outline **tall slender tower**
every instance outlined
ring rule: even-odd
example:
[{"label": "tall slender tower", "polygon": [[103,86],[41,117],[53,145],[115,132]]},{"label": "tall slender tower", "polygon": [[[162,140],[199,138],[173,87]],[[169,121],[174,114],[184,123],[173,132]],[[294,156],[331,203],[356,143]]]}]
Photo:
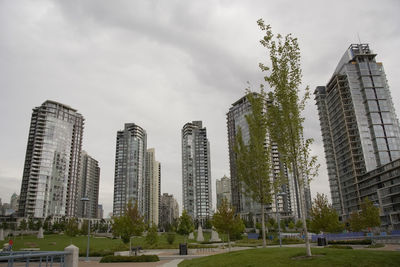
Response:
[{"label": "tall slender tower", "polygon": [[93,158],[84,151],[82,151],[81,156],[81,167],[78,194],[79,199],[85,197],[89,197],[89,202],[85,203],[81,201],[78,202],[78,217],[93,218],[97,218],[97,217],[99,190],[100,168],[99,167],[98,161]]},{"label": "tall slender tower", "polygon": [[151,148],[147,150],[146,159],[146,190],[145,188],[147,198],[145,199],[145,203],[146,209],[144,213],[145,214],[145,218],[149,225],[153,224],[158,225],[159,223],[159,217],[160,193],[161,169],[161,164],[155,160],[155,148]]},{"label": "tall slender tower", "polygon": [[24,217],[31,216],[38,218],[44,218],[50,215],[55,216],[74,216],[76,215],[79,198],[78,193],[79,171],[84,119],[76,110],[66,105],[53,101],[48,100],[40,106],[33,109],[26,153],[19,205],[19,215]]},{"label": "tall slender tower", "polygon": [[368,44],[351,44],[344,54],[326,86],[318,86],[314,93],[318,109],[326,159],[333,206],[340,214],[346,217],[352,212],[358,210],[361,199],[359,184],[362,175],[392,161],[400,158],[400,130],[382,63],[378,63],[375,59],[376,55],[370,49]]},{"label": "tall slender tower", "polygon": [[132,201],[137,204],[140,211],[144,216],[145,206],[144,198],[145,200],[145,171],[147,144],[147,138],[146,131],[139,126],[133,123],[125,123],[125,129],[117,132],[116,147],[115,172],[114,189],[113,214],[115,216],[123,215],[127,202]]},{"label": "tall slender tower", "polygon": [[191,123],[187,123],[183,126],[182,133],[182,174],[183,196],[183,207],[193,219],[196,219],[203,223],[208,217],[209,219],[212,206],[211,182],[210,151],[210,146],[208,141],[206,128],[202,126],[202,121],[194,121]]}]

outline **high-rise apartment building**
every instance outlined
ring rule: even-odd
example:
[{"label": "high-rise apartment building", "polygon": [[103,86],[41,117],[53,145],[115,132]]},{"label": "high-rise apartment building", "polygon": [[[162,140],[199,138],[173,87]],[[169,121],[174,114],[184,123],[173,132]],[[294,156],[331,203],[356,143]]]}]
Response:
[{"label": "high-rise apartment building", "polygon": [[80,175],[78,192],[79,200],[85,197],[89,198],[89,202],[79,201],[78,206],[78,211],[77,216],[84,218],[97,218],[97,214],[99,193],[99,188],[100,170],[99,166],[98,161],[89,155],[84,151],[82,151],[81,156],[81,168]]},{"label": "high-rise apartment building", "polygon": [[161,166],[160,162],[155,160],[155,148],[151,148],[147,150],[146,159],[146,175],[145,190],[146,194],[145,202],[145,211],[144,213],[146,222],[150,225],[154,224],[157,225],[159,224],[159,210],[160,200]]},{"label": "high-rise apartment building", "polygon": [[211,207],[212,209],[211,179],[210,156],[210,146],[208,141],[206,128],[202,126],[202,121],[192,121],[194,122],[184,124],[182,131],[182,175],[183,197],[183,207],[193,219],[197,219],[202,222],[210,217]]},{"label": "high-rise apartment building", "polygon": [[98,204],[97,213],[97,219],[103,219],[104,217],[104,211],[103,206],[102,204]]},{"label": "high-rise apartment building", "polygon": [[223,199],[226,199],[228,203],[231,203],[231,181],[225,174],[219,181],[217,178],[216,182],[216,186],[217,204],[217,210],[220,205]]},{"label": "high-rise apartment building", "polygon": [[[328,172],[333,207],[344,217],[359,209],[360,202],[367,192],[362,193],[364,185],[378,184],[381,178],[376,179],[377,172],[372,172],[377,168],[400,158],[400,130],[382,63],[376,62],[375,57],[368,44],[352,44],[346,51],[328,82],[326,86],[318,86],[314,93],[318,109]],[[376,194],[370,197],[375,203],[380,204]],[[378,188],[370,188],[370,192],[378,192]],[[367,177],[374,177],[375,181],[371,180]]]},{"label": "high-rise apartment building", "polygon": [[[249,133],[249,128],[247,123],[246,116],[252,112],[251,104],[246,95],[233,103],[227,114],[228,142],[231,179],[231,193],[232,205],[242,218],[261,220],[261,205],[252,200],[244,190],[244,186],[239,180],[237,175],[236,156],[234,149],[237,134],[240,127],[244,143],[247,144],[250,138]],[[273,172],[270,178],[273,183],[274,177],[278,177],[282,168],[287,177],[287,183],[282,185],[280,189],[279,195],[272,197],[272,203],[266,207],[266,213],[272,216],[276,215],[277,207],[280,214],[285,217],[290,217],[297,219],[301,217],[302,209],[300,203],[300,188],[299,182],[295,180],[293,175],[289,173],[286,167],[281,164],[277,147],[272,145],[271,155]],[[311,207],[311,196],[308,182],[301,189],[304,190],[306,211]],[[252,219],[247,217],[251,215],[255,216]],[[271,142],[269,141],[266,136],[266,142]],[[252,93],[256,96],[258,94]]]},{"label": "high-rise apartment building", "polygon": [[174,195],[169,195],[168,193],[164,193],[161,197],[160,204],[160,217],[159,226],[165,231],[169,230],[167,228],[171,226],[179,217],[179,206],[177,200],[172,196]]},{"label": "high-rise apartment building", "polygon": [[66,105],[53,101],[48,100],[40,106],[33,109],[28,139],[19,204],[19,215],[25,217],[32,216],[36,218],[44,218],[50,215],[57,216],[75,216],[77,211],[78,201],[79,201],[78,192],[79,170],[84,120],[83,116],[74,109]]},{"label": "high-rise apartment building", "polygon": [[130,201],[137,203],[140,211],[144,216],[145,204],[145,177],[146,167],[145,169],[147,146],[147,135],[145,130],[139,126],[133,123],[126,123],[124,128],[125,129],[117,132],[116,147],[115,170],[114,190],[113,211],[113,216],[119,216],[124,214],[126,204]]}]

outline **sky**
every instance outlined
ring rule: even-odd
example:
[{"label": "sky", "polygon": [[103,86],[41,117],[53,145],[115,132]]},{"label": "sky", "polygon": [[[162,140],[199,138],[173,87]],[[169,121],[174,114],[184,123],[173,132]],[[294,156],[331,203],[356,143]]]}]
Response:
[{"label": "sky", "polygon": [[[20,191],[30,120],[33,108],[39,106],[48,99],[60,102],[77,109],[85,118],[85,125],[82,148],[98,161],[101,169],[99,200],[108,215],[112,208],[116,132],[124,128],[124,123],[135,123],[147,130],[148,146],[156,149],[156,159],[162,163],[161,192],[175,195],[181,207],[182,199],[181,151],[181,129],[185,123],[195,120],[202,120],[210,140],[213,201],[215,207],[215,180],[230,174],[229,167],[226,115],[232,103],[242,97],[249,82],[252,90],[257,91],[263,80],[263,74],[258,67],[259,63],[269,64],[268,52],[259,42],[263,35],[256,22],[260,17],[277,33],[284,35],[291,33],[297,38],[301,49],[303,76],[302,90],[308,85],[313,92],[315,87],[327,83],[345,50],[353,43],[369,43],[379,62],[383,62],[396,110],[400,112],[400,56],[398,50],[400,46],[400,1],[393,0],[333,1],[243,1],[211,0],[193,1],[163,0],[133,1],[107,0],[31,1],[0,0],[0,196],[3,202],[9,202],[12,193]],[[318,192],[330,195],[319,121],[315,101],[311,97],[305,111],[305,137],[315,139],[312,150],[321,165],[319,174],[311,183],[312,196]]]}]

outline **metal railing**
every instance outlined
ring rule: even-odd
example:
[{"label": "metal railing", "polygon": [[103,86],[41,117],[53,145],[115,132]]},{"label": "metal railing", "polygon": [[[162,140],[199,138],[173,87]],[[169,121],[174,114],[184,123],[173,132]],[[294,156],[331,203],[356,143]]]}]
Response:
[{"label": "metal railing", "polygon": [[[50,267],[56,266],[65,267],[69,267],[65,265],[65,256],[71,254],[70,252],[59,251],[37,252],[33,252],[31,251],[27,252],[23,252],[17,251],[19,252],[10,251],[12,252],[0,252],[0,266],[14,267],[18,266],[22,266],[29,267],[29,266]],[[7,263],[7,265],[4,264]]]}]

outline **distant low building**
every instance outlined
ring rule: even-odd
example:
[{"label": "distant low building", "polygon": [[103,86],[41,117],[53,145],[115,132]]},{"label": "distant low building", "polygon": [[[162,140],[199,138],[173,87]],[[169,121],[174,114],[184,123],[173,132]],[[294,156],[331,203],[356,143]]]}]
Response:
[{"label": "distant low building", "polygon": [[163,230],[167,230],[168,226],[172,224],[178,219],[179,215],[179,206],[175,198],[167,193],[165,193],[161,196],[160,207],[160,221],[159,225]]}]

